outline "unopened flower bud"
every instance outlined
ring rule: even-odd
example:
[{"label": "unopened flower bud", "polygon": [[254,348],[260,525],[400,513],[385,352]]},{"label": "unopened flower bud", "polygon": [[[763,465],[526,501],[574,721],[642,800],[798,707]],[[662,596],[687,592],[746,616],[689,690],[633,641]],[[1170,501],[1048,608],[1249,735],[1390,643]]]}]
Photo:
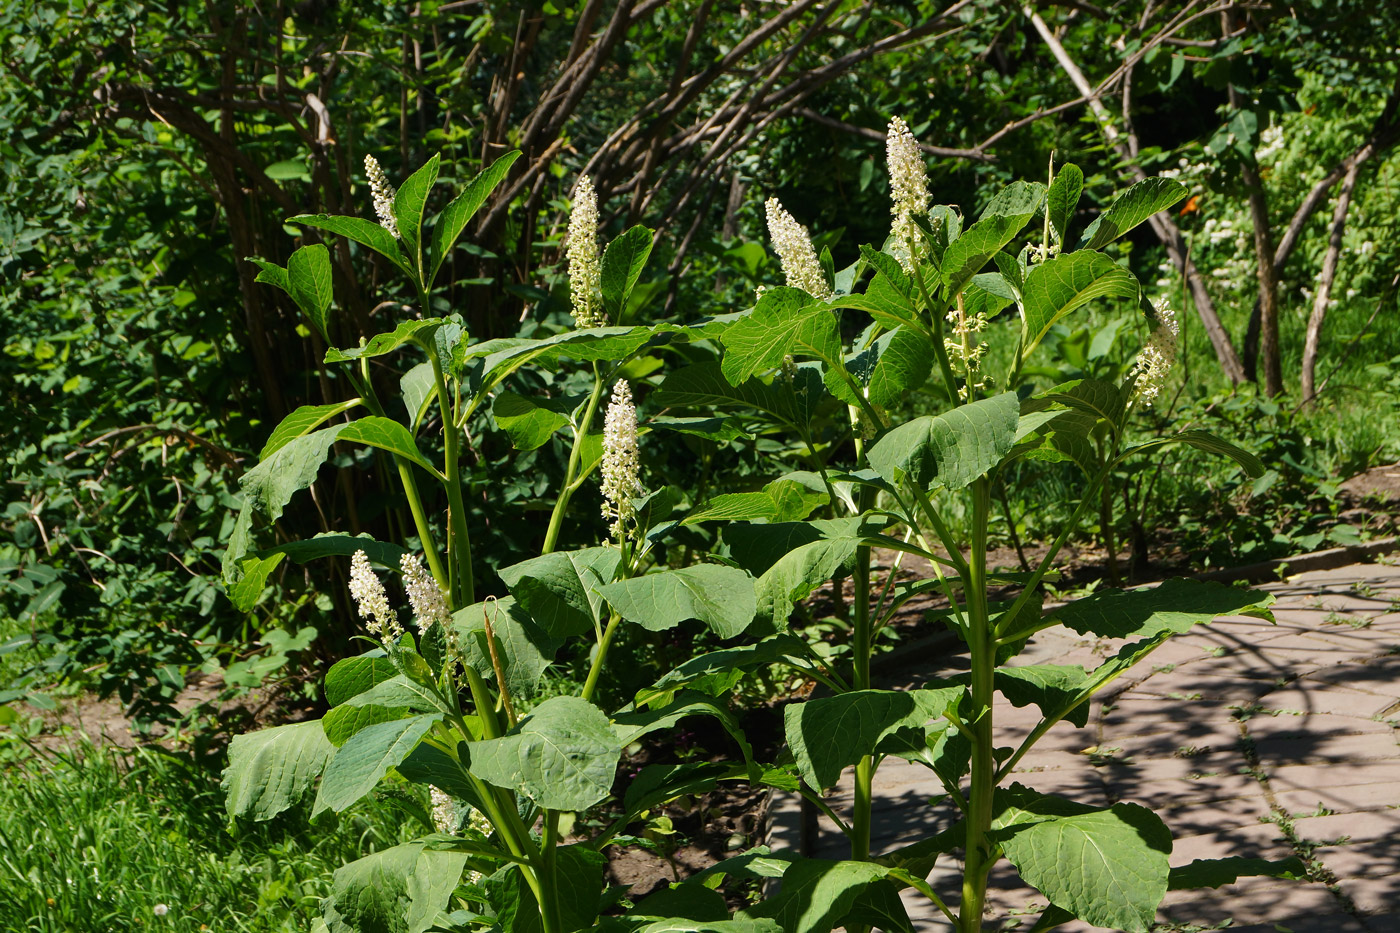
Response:
[{"label": "unopened flower bud", "polygon": [[400,236],[393,210],[395,192],[378,162],[372,155],[366,155],[364,163],[371,190],[373,205],[381,225],[396,238]]}]

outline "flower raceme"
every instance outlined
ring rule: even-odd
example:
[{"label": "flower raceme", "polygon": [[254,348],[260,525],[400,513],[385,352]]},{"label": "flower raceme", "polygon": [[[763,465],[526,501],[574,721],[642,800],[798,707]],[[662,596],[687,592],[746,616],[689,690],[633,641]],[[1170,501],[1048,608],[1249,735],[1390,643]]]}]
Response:
[{"label": "flower raceme", "polygon": [[598,216],[596,193],[588,176],[580,176],[575,189],[568,227],[566,252],[575,327],[582,329],[603,326],[607,323],[601,297],[601,265],[597,240]]},{"label": "flower raceme", "polygon": [[361,616],[366,620],[366,628],[370,634],[389,642],[396,641],[403,631],[389,605],[387,595],[381,582],[371,567],[366,553],[360,549],[353,555],[349,583],[349,590]]},{"label": "flower raceme", "polygon": [[626,522],[636,515],[633,499],[643,491],[639,478],[639,455],[636,411],[629,385],[624,379],[615,383],[605,418],[602,461],[600,468],[604,501],[602,511],[603,517],[612,520],[610,534],[621,543]]},{"label": "flower raceme", "polygon": [[382,227],[396,238],[400,236],[393,210],[395,190],[389,183],[385,174],[374,156],[366,154],[364,163],[371,190],[373,205]]},{"label": "flower raceme", "polygon": [[1148,342],[1133,365],[1132,374],[1135,378],[1134,397],[1150,407],[1161,390],[1177,354],[1180,326],[1175,314],[1164,298],[1153,304],[1157,314],[1157,321]]},{"label": "flower raceme", "polygon": [[786,278],[786,284],[805,291],[814,297],[824,300],[831,297],[831,291],[806,228],[795,220],[776,198],[770,198],[765,202],[768,230]]},{"label": "flower raceme", "polygon": [[908,242],[918,242],[918,230],[912,219],[914,215],[927,213],[931,199],[925,165],[916,140],[905,121],[895,116],[889,123],[887,134],[887,165],[890,181],[893,219],[891,230],[895,251],[906,271],[912,271],[913,258],[908,255]]}]

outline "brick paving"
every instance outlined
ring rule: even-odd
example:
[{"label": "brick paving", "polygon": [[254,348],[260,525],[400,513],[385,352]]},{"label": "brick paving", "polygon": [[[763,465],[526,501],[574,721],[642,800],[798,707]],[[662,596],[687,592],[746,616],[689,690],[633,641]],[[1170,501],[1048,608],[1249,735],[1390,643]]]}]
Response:
[{"label": "brick paving", "polygon": [[[1236,855],[1276,859],[1298,854],[1307,860],[1315,882],[1250,879],[1216,890],[1169,893],[1159,912],[1160,930],[1280,933],[1400,933],[1400,613],[1400,567],[1377,563],[1305,573],[1265,588],[1276,594],[1276,627],[1254,619],[1226,619],[1175,638],[1094,700],[1087,729],[1061,722],[1024,758],[1013,779],[1034,788],[1097,804],[1128,800],[1154,807],[1175,834],[1171,864]],[[891,758],[878,771],[872,849],[879,854],[945,828],[951,814],[927,803],[941,788],[924,768]],[[1045,899],[1005,871],[995,877],[987,927],[992,930],[1029,929]],[[1082,638],[1058,628],[1039,636],[1017,663],[1094,665],[1115,643]],[[800,807],[792,797],[774,803],[772,840],[775,850],[800,846]],[[1033,727],[1039,711],[1002,705],[996,710],[998,731],[1016,741]],[[847,856],[840,832],[822,817],[807,850],[823,858]],[[920,897],[905,898],[918,931],[945,931],[949,924]],[[960,866],[952,859],[930,878],[936,889],[953,893]],[[829,801],[838,812],[849,805],[849,784],[836,788]],[[1076,922],[1056,929],[1075,932],[1096,929]]]}]

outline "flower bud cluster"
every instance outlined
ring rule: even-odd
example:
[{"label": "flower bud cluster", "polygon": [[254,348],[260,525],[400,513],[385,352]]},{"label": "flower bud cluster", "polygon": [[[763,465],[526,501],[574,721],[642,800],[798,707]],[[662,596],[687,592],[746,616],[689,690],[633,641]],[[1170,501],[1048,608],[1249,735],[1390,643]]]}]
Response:
[{"label": "flower bud cluster", "polygon": [[1131,370],[1134,381],[1133,398],[1150,406],[1160,392],[1178,352],[1180,325],[1175,313],[1163,298],[1154,304],[1158,319],[1147,344],[1139,355]]},{"label": "flower bud cluster", "polygon": [[988,384],[987,380],[978,378],[979,368],[987,347],[980,337],[988,322],[982,313],[967,314],[963,308],[956,307],[949,311],[946,318],[951,326],[950,336],[945,338],[944,347],[953,365],[959,365],[965,370],[967,383],[961,393],[964,398],[968,397],[970,388],[982,389]]},{"label": "flower bud cluster", "polygon": [[601,468],[603,501],[602,512],[604,517],[612,520],[610,534],[621,543],[625,523],[636,515],[633,499],[644,491],[639,479],[639,456],[636,412],[628,382],[620,379],[614,386],[605,421]]},{"label": "flower bud cluster", "polygon": [[395,192],[378,162],[372,155],[366,155],[364,163],[371,190],[373,205],[381,225],[396,238],[401,237],[393,211]]},{"label": "flower bud cluster", "polygon": [[816,298],[824,300],[831,297],[831,290],[806,228],[797,222],[776,198],[770,198],[765,202],[768,230],[786,278],[786,285],[801,289]]},{"label": "flower bud cluster", "polygon": [[914,215],[927,213],[931,198],[928,188],[926,168],[916,140],[905,121],[898,116],[890,121],[887,134],[887,164],[891,188],[893,221],[891,231],[896,253],[907,272],[913,269],[913,257],[908,256],[908,243],[912,239],[917,245],[920,241],[918,230],[912,219]]},{"label": "flower bud cluster", "polygon": [[366,630],[379,639],[394,642],[402,635],[402,629],[389,605],[385,589],[370,565],[367,555],[362,549],[353,554],[349,583],[350,592],[360,614],[366,621]]},{"label": "flower bud cluster", "polygon": [[400,560],[403,582],[421,637],[426,637],[434,624],[441,626],[449,648],[449,655],[454,658],[459,655],[456,632],[451,623],[451,616],[445,596],[435,580],[416,555],[405,553]]},{"label": "flower bud cluster", "polygon": [[602,305],[601,282],[601,263],[597,240],[598,214],[596,193],[587,175],[580,177],[575,189],[569,220],[566,251],[574,320],[577,328],[583,329],[604,326],[608,322]]}]

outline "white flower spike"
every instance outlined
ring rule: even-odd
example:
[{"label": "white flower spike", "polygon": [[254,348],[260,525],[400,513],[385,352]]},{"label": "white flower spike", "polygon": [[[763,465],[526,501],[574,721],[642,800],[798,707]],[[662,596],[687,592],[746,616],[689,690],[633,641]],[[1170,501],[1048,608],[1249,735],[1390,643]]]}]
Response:
[{"label": "white flower spike", "polygon": [[891,231],[901,263],[907,271],[912,271],[913,261],[907,254],[907,244],[912,237],[918,243],[918,231],[912,220],[913,215],[927,213],[931,198],[929,193],[926,169],[917,141],[903,119],[895,116],[890,122],[887,134],[887,165],[890,179],[893,221]]},{"label": "white flower spike", "polygon": [[400,236],[393,210],[395,192],[378,162],[372,155],[366,155],[364,163],[371,190],[373,205],[381,225],[396,238]]},{"label": "white flower spike", "polygon": [[620,379],[614,386],[610,403],[606,413],[603,443],[603,455],[600,468],[604,501],[602,513],[605,518],[612,519],[610,534],[621,543],[625,522],[633,518],[635,511],[633,499],[644,491],[639,479],[639,454],[636,411],[628,382]]},{"label": "white flower spike", "polygon": [[587,175],[580,177],[575,189],[569,220],[566,251],[575,326],[580,329],[604,326],[608,322],[603,308],[600,283],[601,267],[597,238],[598,214],[596,193]]},{"label": "white flower spike", "polygon": [[806,228],[795,220],[776,198],[769,198],[765,204],[769,234],[779,258],[788,286],[798,288],[823,301],[831,296],[831,291]]},{"label": "white flower spike", "polygon": [[394,641],[403,633],[390,607],[384,587],[372,569],[366,554],[362,549],[353,554],[349,583],[349,590],[360,614],[366,621],[366,629],[374,636]]},{"label": "white flower spike", "polygon": [[1178,352],[1180,325],[1175,314],[1165,299],[1159,299],[1154,305],[1159,320],[1146,345],[1133,365],[1132,373],[1135,377],[1133,397],[1150,407],[1161,390]]}]

